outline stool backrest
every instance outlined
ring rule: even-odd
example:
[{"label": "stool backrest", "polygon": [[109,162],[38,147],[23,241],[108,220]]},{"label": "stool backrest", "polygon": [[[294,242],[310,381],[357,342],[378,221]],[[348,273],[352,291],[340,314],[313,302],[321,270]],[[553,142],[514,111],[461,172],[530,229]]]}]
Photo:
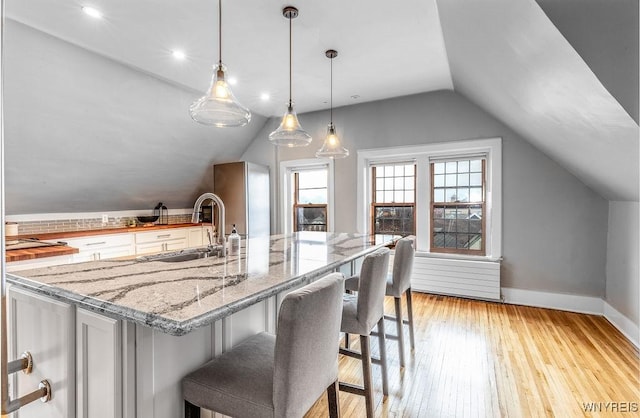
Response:
[{"label": "stool backrest", "polygon": [[342,296],[344,292],[344,276],[340,273],[332,273],[285,296],[279,311],[275,351],[273,403],[276,417],[302,417],[311,407],[332,382],[336,381],[338,376],[338,356],[342,307]]},{"label": "stool backrest", "polygon": [[392,291],[394,297],[401,297],[404,292],[411,286],[410,282],[414,260],[415,253],[414,246],[414,240],[406,237],[397,241],[395,248],[395,252],[393,264],[392,281]]},{"label": "stool backrest", "polygon": [[389,257],[390,249],[383,247],[365,256],[360,272],[359,278],[357,308],[357,316],[358,322],[364,329],[371,330],[373,327],[383,315],[386,284],[386,279],[388,272]]}]

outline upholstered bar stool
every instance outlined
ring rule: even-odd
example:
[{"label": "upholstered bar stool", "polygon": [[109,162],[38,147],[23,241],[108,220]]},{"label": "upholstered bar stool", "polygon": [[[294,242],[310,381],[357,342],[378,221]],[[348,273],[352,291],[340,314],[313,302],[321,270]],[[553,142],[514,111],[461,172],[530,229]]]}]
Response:
[{"label": "upholstered bar stool", "polygon": [[260,333],[250,338],[186,376],[182,381],[183,395],[185,402],[185,418],[199,417],[201,407],[235,417],[268,417],[272,418],[291,417],[302,417],[326,389],[328,395],[330,416],[339,417],[338,388],[338,355],[344,279],[341,273],[333,273],[285,296],[280,309],[276,334]]},{"label": "upholstered bar stool", "polygon": [[[364,257],[360,272],[361,282],[357,296],[352,294],[345,294],[343,298],[343,305],[341,331],[347,334],[358,334],[360,338],[360,354],[349,349],[340,349],[340,353],[362,360],[363,378],[363,387],[340,382],[339,386],[340,390],[365,396],[366,411],[367,417],[373,417],[373,391],[372,384],[371,363],[380,364],[382,372],[383,395],[388,395],[388,391],[384,321],[384,301],[389,258],[389,248],[381,248]],[[372,359],[370,351],[370,339],[371,329],[378,324],[380,359]]]},{"label": "upholstered bar stool", "polygon": [[[415,341],[413,321],[411,283],[410,281],[413,267],[415,252],[415,237],[406,237],[397,241],[395,248],[395,252],[392,273],[386,279],[386,288],[385,295],[394,297],[395,313],[395,317],[385,315],[385,318],[396,322],[397,335],[386,335],[386,338],[393,340],[398,340],[399,356],[400,367],[405,367],[405,354],[403,324],[408,324],[411,348],[415,350]],[[348,291],[358,291],[360,281],[358,276],[352,276],[345,281],[345,286]],[[406,296],[408,320],[403,319],[401,302],[403,293]]]}]

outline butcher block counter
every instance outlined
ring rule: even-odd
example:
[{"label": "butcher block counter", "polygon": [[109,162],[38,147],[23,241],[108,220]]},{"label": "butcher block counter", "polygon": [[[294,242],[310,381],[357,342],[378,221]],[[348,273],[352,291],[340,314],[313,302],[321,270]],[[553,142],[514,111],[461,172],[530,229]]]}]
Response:
[{"label": "butcher block counter", "polygon": [[[201,225],[202,224],[187,224],[155,225],[120,228],[114,228],[91,230],[59,232],[35,234],[24,234],[6,237],[6,251],[5,258],[6,262],[22,261],[66,255],[79,253],[79,249],[67,246],[63,243],[66,238],[72,238],[116,234],[141,232],[157,230],[191,227]],[[15,247],[21,247],[16,249],[12,249],[14,242],[21,242]],[[34,245],[30,246],[25,243],[30,240]],[[54,245],[58,242],[63,242],[59,245]]]}]

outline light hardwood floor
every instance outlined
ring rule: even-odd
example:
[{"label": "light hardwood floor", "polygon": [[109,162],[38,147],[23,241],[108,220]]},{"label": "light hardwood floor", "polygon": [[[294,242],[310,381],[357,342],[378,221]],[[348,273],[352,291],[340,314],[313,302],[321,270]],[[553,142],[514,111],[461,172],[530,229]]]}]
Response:
[{"label": "light hardwood floor", "polygon": [[[379,367],[374,365],[376,417],[523,417],[640,416],[640,360],[634,346],[603,317],[552,310],[414,293],[416,351],[407,357],[407,365],[403,371],[399,368],[397,342],[386,341],[389,366],[389,396],[383,401]],[[364,417],[365,406],[363,397],[339,392],[342,417]],[[360,361],[340,356],[340,380],[362,383]],[[326,396],[318,400],[306,417],[328,417]],[[386,312],[393,313],[392,298],[387,298]],[[387,332],[395,331],[395,325],[387,320]],[[601,412],[585,412],[585,403]],[[377,342],[372,341],[372,349],[377,348]]]}]

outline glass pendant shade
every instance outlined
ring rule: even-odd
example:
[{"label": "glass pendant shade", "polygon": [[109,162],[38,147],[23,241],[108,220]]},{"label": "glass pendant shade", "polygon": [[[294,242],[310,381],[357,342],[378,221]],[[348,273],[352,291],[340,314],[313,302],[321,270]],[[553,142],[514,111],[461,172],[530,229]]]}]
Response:
[{"label": "glass pendant shade", "polygon": [[292,6],[288,6],[283,9],[283,16],[289,20],[289,98],[287,110],[283,117],[279,127],[269,135],[269,141],[276,146],[295,147],[307,146],[312,141],[312,137],[308,133],[302,129],[295,112],[293,108],[292,93],[292,20],[298,16],[298,9]]},{"label": "glass pendant shade", "polygon": [[312,137],[305,131],[301,127],[296,114],[291,103],[287,109],[278,128],[269,135],[269,139],[271,143],[278,146],[295,147],[307,146],[312,141]]},{"label": "glass pendant shade", "polygon": [[349,152],[346,148],[342,147],[339,139],[336,133],[334,123],[329,123],[327,130],[327,135],[324,142],[322,147],[315,153],[316,157],[321,158],[330,158],[334,159],[345,158],[349,156]]},{"label": "glass pendant shade", "polygon": [[251,118],[251,111],[240,104],[233,94],[226,80],[225,66],[221,64],[217,64],[215,69],[210,86],[206,94],[191,105],[189,110],[192,119],[199,123],[219,127],[239,127],[247,125]]}]

